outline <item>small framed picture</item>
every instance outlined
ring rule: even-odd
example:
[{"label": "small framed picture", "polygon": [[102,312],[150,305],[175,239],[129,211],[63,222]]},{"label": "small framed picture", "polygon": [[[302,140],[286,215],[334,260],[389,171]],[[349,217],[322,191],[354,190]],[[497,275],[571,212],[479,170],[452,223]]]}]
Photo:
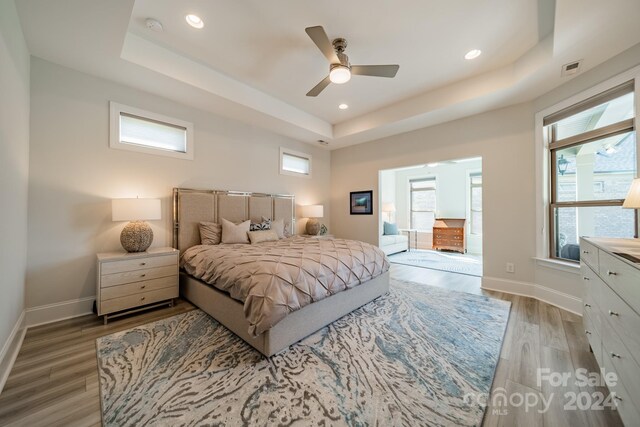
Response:
[{"label": "small framed picture", "polygon": [[372,215],[373,213],[372,191],[358,191],[356,192],[350,192],[350,215]]}]

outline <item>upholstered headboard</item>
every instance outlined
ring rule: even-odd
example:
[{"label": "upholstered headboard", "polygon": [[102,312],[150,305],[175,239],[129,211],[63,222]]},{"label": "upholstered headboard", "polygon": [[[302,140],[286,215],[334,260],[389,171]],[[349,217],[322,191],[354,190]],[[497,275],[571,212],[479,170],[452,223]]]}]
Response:
[{"label": "upholstered headboard", "polygon": [[174,226],[173,241],[173,247],[182,252],[192,246],[200,244],[199,224],[201,221],[218,222],[223,218],[235,222],[239,222],[249,219],[253,222],[261,222],[262,217],[278,220],[282,219],[291,232],[295,233],[295,199],[293,195],[286,195],[244,192],[216,190],[201,190],[174,188],[173,193],[173,222]]}]

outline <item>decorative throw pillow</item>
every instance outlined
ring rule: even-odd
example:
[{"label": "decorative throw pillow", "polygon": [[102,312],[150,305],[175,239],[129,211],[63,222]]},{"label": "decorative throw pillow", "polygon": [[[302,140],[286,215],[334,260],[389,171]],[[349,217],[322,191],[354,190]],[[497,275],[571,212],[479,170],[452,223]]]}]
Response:
[{"label": "decorative throw pillow", "polygon": [[256,231],[248,231],[248,235],[252,245],[253,244],[265,242],[278,241],[279,239],[278,235],[277,235],[276,231],[272,230],[260,230]]},{"label": "decorative throw pillow", "polygon": [[262,222],[260,223],[253,223],[253,221],[250,225],[250,231],[269,230],[270,230],[271,226],[271,221],[272,220],[263,218]]},{"label": "decorative throw pillow", "polygon": [[393,223],[390,223],[385,221],[383,224],[383,234],[386,235],[397,235],[398,233],[398,228],[397,224]]},{"label": "decorative throw pillow", "polygon": [[216,223],[212,222],[200,222],[199,231],[200,229],[201,243],[203,245],[217,245],[221,243],[222,228],[221,224]]},{"label": "decorative throw pillow", "polygon": [[235,243],[250,243],[247,234],[250,230],[250,220],[247,220],[237,225],[232,222],[227,220],[223,218],[221,221],[222,225],[222,233],[221,242],[226,244]]},{"label": "decorative throw pillow", "polygon": [[[285,237],[285,227],[284,220],[280,219],[278,220],[270,220],[270,229],[275,231],[277,234],[279,239],[281,239]],[[265,220],[264,216],[263,218],[263,222]]]}]

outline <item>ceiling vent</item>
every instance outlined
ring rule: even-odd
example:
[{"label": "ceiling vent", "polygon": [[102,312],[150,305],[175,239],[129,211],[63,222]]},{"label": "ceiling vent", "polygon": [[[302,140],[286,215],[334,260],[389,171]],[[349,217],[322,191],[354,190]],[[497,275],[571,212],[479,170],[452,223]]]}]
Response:
[{"label": "ceiling vent", "polygon": [[562,77],[571,76],[579,73],[582,69],[582,60],[578,60],[564,65],[562,67],[561,75]]}]

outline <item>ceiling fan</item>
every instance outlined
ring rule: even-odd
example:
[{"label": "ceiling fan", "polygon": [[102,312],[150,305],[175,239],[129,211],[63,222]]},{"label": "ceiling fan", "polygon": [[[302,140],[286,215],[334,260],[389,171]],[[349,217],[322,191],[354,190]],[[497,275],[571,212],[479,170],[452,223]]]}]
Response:
[{"label": "ceiling fan", "polygon": [[314,97],[320,94],[330,83],[341,84],[345,83],[350,80],[351,75],[358,75],[393,78],[399,69],[399,65],[350,65],[348,56],[344,52],[347,46],[347,41],[343,38],[336,38],[331,42],[328,37],[322,26],[307,27],[305,31],[328,60],[330,64],[329,75],[322,80],[312,89],[305,95]]}]

